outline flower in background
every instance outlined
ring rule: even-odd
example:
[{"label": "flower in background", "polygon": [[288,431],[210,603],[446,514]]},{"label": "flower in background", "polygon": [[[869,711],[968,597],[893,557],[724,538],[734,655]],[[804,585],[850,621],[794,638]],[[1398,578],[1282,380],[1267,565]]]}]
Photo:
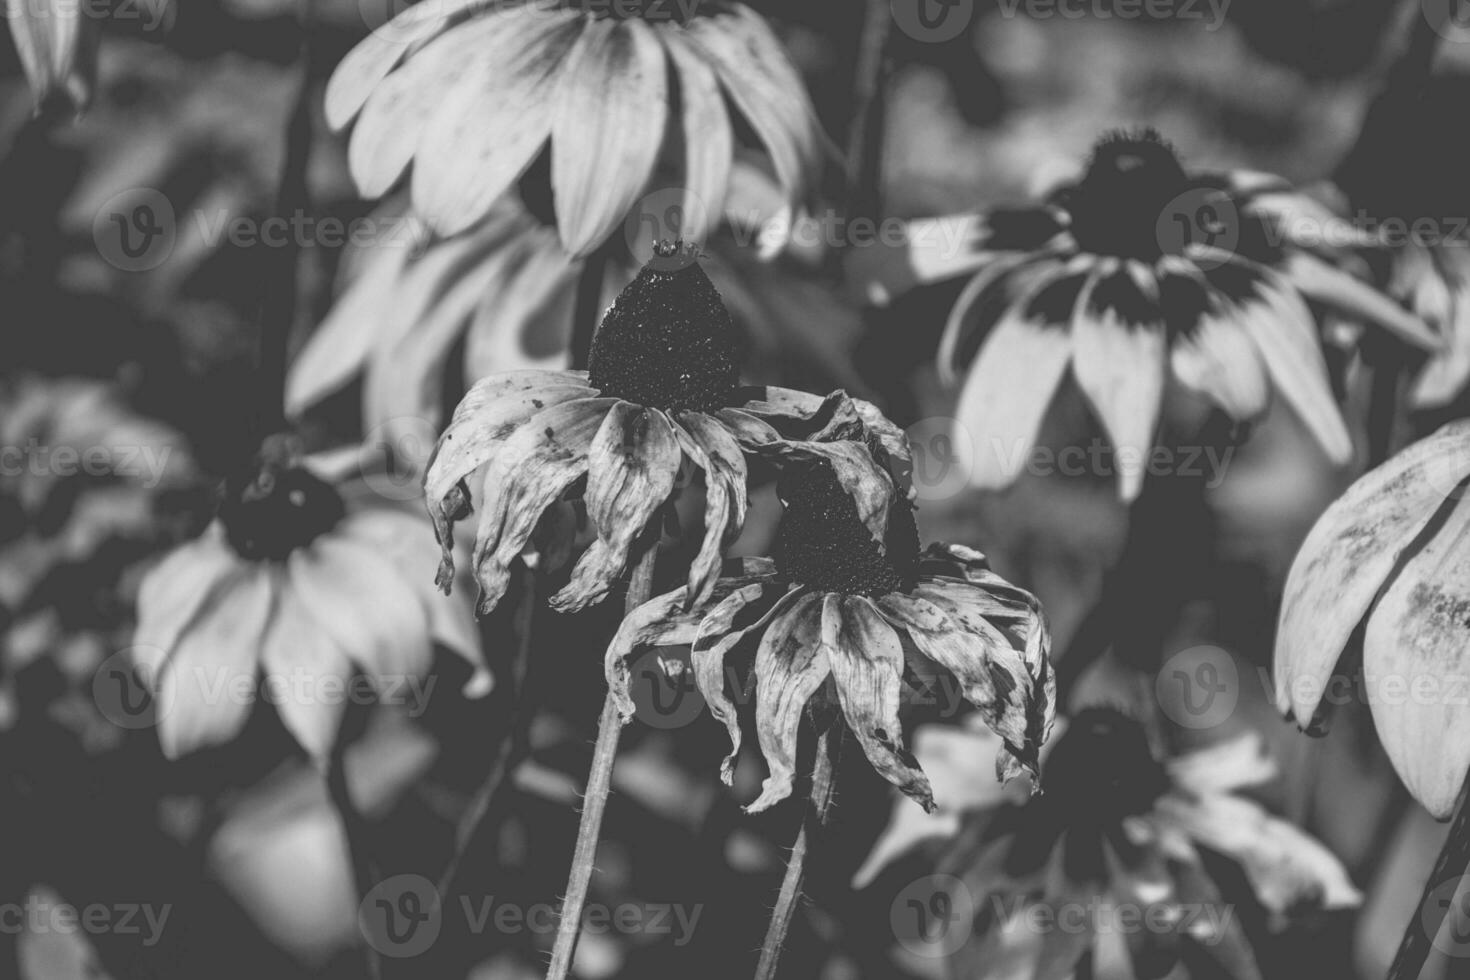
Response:
[{"label": "flower in background", "polygon": [[633,17],[572,3],[480,4],[467,0],[412,7],[366,39],[340,63],[326,91],[326,117],[338,129],[357,119],[349,149],[349,165],[363,195],[376,197],[391,189],[411,162],[414,205],[435,231],[448,236],[472,227],[535,161],[549,139],[551,176],[561,242],[574,254],[585,254],[603,242],[645,192],[664,145],[683,160],[687,240],[704,241],[709,213],[703,202],[723,202],[735,151],[735,131],[746,124],[764,149],[782,186],[793,202],[807,196],[819,163],[822,137],[800,77],[764,20],[743,4],[725,0],[691,5],[687,14],[676,4],[632,4]]},{"label": "flower in background", "polygon": [[689,248],[665,242],[613,304],[594,337],[587,372],[527,370],[494,374],[476,383],[460,403],[434,451],[425,482],[427,502],[444,555],[438,583],[447,590],[454,573],[453,526],[474,510],[469,476],[482,471],[480,517],[473,557],[482,614],[495,606],[507,588],[512,560],[524,549],[542,517],[573,485],[585,479],[585,502],[598,536],[575,564],[570,583],[550,600],[563,611],[577,611],[604,599],[625,568],[635,542],[674,494],[686,456],[706,475],[705,537],[690,570],[690,596],[708,596],[719,573],[723,544],[742,527],[748,505],[745,452],[779,439],[774,423],[809,420],[826,404],[822,398],[780,388],[742,389],[739,384],[739,340],[720,297]]},{"label": "flower in background", "polygon": [[633,714],[627,658],[643,647],[689,644],[696,686],[728,733],[733,746],[721,769],[729,784],[742,738],[735,705],[725,690],[731,667],[752,657],[757,737],[770,774],[748,812],[765,810],[791,793],[803,714],[836,706],[875,770],[929,811],[935,804],[929,780],[905,748],[899,711],[909,666],[953,674],[964,696],[1002,740],[993,758],[999,779],[1035,770],[1039,746],[1048,737],[1054,712],[1054,682],[1047,658],[1048,634],[1037,600],[990,571],[982,554],[959,546],[934,545],[921,554],[911,505],[895,493],[881,447],[851,439],[772,446],[787,458],[777,488],[785,507],[773,558],[742,559],[737,574],[722,578],[709,598],[690,607],[683,589],[656,598],[628,614],[607,651],[608,682],[625,720]]},{"label": "flower in background", "polygon": [[[1335,463],[1349,460],[1353,445],[1333,396],[1310,302],[1383,327],[1410,344],[1432,350],[1439,343],[1426,326],[1393,301],[1314,253],[1294,233],[1320,241],[1339,231],[1356,240],[1352,228],[1278,179],[1254,173],[1190,174],[1159,135],[1150,130],[1134,135],[1110,135],[1097,144],[1084,175],[1037,207],[913,222],[903,262],[872,273],[877,298],[916,283],[975,272],[950,315],[938,353],[941,378],[961,387],[956,417],[976,447],[972,480],[979,487],[1003,487],[1015,479],[1057,391],[1069,371],[1114,446],[1146,454],[1152,447],[1169,379],[1200,395],[1238,421],[1252,420],[1266,411],[1273,389],[1293,407]],[[1130,500],[1142,489],[1143,467],[1120,467],[1120,495]],[[948,243],[961,231],[966,241],[958,250]]]},{"label": "flower in background", "polygon": [[1353,665],[1340,663],[1360,628],[1363,683],[1381,742],[1411,794],[1439,820],[1450,817],[1470,769],[1470,709],[1454,689],[1465,668],[1466,612],[1470,606],[1470,510],[1463,497],[1470,477],[1470,422],[1453,422],[1363,476],[1326,510],[1303,542],[1287,579],[1277,632],[1274,673],[1278,707],[1313,733],[1321,733],[1339,672]]},{"label": "flower in background", "polygon": [[490,688],[471,611],[463,604],[446,602],[425,584],[436,557],[419,520],[403,512],[366,508],[350,512],[339,491],[314,473],[280,437],[266,441],[258,471],[246,485],[229,487],[218,518],[200,538],[175,550],[147,575],[141,586],[133,652],[141,674],[157,694],[159,743],[170,758],[230,740],[242,729],[250,713],[258,674],[283,693],[273,699],[283,725],[319,764],[328,758],[336,742],[349,684],[359,672],[382,693],[430,674],[437,642],[465,659],[472,671],[465,693],[479,696]]},{"label": "flower in background", "polygon": [[[1256,734],[1246,735],[1160,763],[1152,755],[1142,726],[1119,711],[1091,707],[1077,714],[1049,748],[1044,763],[1044,793],[1022,804],[1007,802],[973,813],[940,858],[939,869],[952,875],[969,891],[977,914],[972,937],[952,960],[954,976],[1066,977],[1090,962],[1093,977],[1165,976],[1181,964],[1211,966],[1207,975],[1259,980],[1255,954],[1235,910],[1204,858],[1218,854],[1234,863],[1275,927],[1299,912],[1353,908],[1362,900],[1341,864],[1322,844],[1239,793],[1278,775]],[[1119,916],[1132,914],[1151,928],[1121,929]],[[976,736],[976,752],[984,748],[984,738]]]},{"label": "flower in background", "polygon": [[27,78],[38,114],[62,107],[72,113],[80,113],[90,104],[96,81],[99,28],[93,7],[70,0],[8,0],[6,12],[17,54]]}]

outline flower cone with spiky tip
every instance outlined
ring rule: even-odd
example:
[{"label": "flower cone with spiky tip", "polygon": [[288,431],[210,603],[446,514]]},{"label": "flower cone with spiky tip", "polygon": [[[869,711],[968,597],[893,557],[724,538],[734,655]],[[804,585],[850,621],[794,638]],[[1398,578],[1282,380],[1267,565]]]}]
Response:
[{"label": "flower cone with spiky tip", "polygon": [[[1237,792],[1272,780],[1277,773],[1258,736],[1248,735],[1160,763],[1153,756],[1141,725],[1116,710],[1090,707],[1069,721],[1044,756],[1045,793],[1022,804],[1008,802],[974,812],[940,858],[938,870],[960,880],[978,913],[972,938],[951,959],[955,976],[1068,977],[1089,958],[1101,976],[1165,976],[1183,965],[1186,974],[1258,980],[1261,976],[1251,944],[1211,872],[1204,851],[1234,861],[1274,924],[1295,913],[1356,907],[1361,898],[1343,867],[1322,844]],[[1165,928],[1120,932],[1112,915],[1126,908]],[[1038,914],[1053,922],[1074,921],[1077,928],[1036,929]],[[987,740],[981,733],[969,753],[984,751]]]},{"label": "flower cone with spiky tip", "polygon": [[[1467,622],[1470,618],[1470,504],[1465,499],[1470,480],[1470,421],[1459,421],[1412,445],[1357,481],[1323,513],[1299,549],[1286,583],[1277,633],[1274,672],[1278,707],[1314,735],[1325,731],[1328,693],[1339,670],[1351,669],[1356,656],[1339,665],[1361,635],[1361,668],[1372,715],[1386,753],[1413,796],[1438,819],[1450,818],[1470,769],[1470,711],[1463,698],[1447,696],[1449,685],[1465,673]],[[1441,697],[1403,697],[1403,691],[1422,691],[1426,684]]]},{"label": "flower cone with spiky tip", "polygon": [[158,730],[163,749],[171,758],[227,741],[243,728],[255,698],[235,695],[242,680],[254,692],[256,673],[264,674],[272,687],[289,693],[274,702],[283,724],[317,763],[324,766],[336,742],[346,698],[329,696],[322,684],[341,689],[359,673],[380,688],[430,674],[436,642],[465,658],[473,671],[465,693],[479,695],[490,689],[471,610],[464,604],[446,603],[426,585],[436,557],[417,517],[381,508],[349,512],[339,491],[310,470],[312,459],[301,460],[288,440],[272,438],[262,451],[259,469],[248,480],[228,485],[218,519],[196,540],[176,549],[146,576],[140,590],[137,627],[132,652],[159,705]]},{"label": "flower cone with spiky tip", "polygon": [[561,240],[574,255],[592,251],[619,225],[647,188],[663,147],[683,161],[685,196],[683,237],[699,241],[723,204],[735,151],[735,129],[727,99],[762,145],[790,202],[805,198],[820,162],[822,137],[799,74],[762,18],[741,2],[703,0],[684,11],[676,4],[616,4],[618,15],[607,6],[566,3],[485,4],[476,0],[449,0],[414,6],[377,31],[343,59],[326,90],[326,114],[334,128],[357,120],[348,160],[362,193],[375,198],[391,188],[412,161],[414,206],[440,234],[452,235],[473,225],[550,144],[551,176]]},{"label": "flower cone with spiky tip", "polygon": [[633,712],[626,659],[643,646],[690,644],[695,684],[728,733],[733,746],[721,769],[727,784],[743,738],[734,703],[726,690],[727,667],[752,656],[758,742],[771,772],[749,812],[762,811],[791,794],[802,716],[811,707],[835,705],[875,770],[927,809],[935,805],[927,778],[905,749],[899,710],[905,684],[938,671],[951,673],[989,726],[1003,737],[1004,750],[996,753],[996,773],[1003,780],[1033,768],[1053,718],[1054,684],[1047,657],[1048,636],[1037,600],[990,571],[982,555],[964,547],[935,545],[920,555],[911,504],[896,493],[889,472],[874,459],[887,457],[877,440],[775,444],[767,451],[785,458],[779,489],[785,508],[773,558],[739,559],[703,601],[689,607],[684,588],[652,600],[627,616],[607,651],[607,680],[626,720]]},{"label": "flower cone with spiky tip", "polygon": [[[633,544],[676,492],[677,475],[686,457],[706,474],[705,537],[688,574],[691,602],[708,597],[719,574],[723,543],[742,527],[747,507],[745,452],[782,440],[776,426],[817,420],[834,403],[872,414],[876,411],[839,393],[829,398],[774,387],[741,389],[738,376],[738,340],[729,316],[692,249],[666,242],[609,309],[593,343],[588,371],[515,371],[486,377],[469,390],[437,445],[426,478],[427,502],[445,556],[438,581],[446,590],[453,574],[453,525],[473,511],[469,477],[482,470],[479,526],[473,556],[482,612],[494,607],[506,589],[511,561],[524,549],[540,518],[552,504],[585,478],[585,502],[598,537],[576,563],[570,583],[550,600],[559,610],[576,611],[602,600],[624,572]],[[888,437],[900,445],[903,437],[894,429]]]},{"label": "flower cone with spiky tip", "polygon": [[[1380,326],[1413,345],[1432,350],[1439,342],[1422,322],[1373,287],[1347,274],[1291,236],[1302,228],[1316,233],[1313,240],[1357,240],[1362,234],[1276,177],[1246,172],[1190,174],[1156,132],[1110,136],[1099,142],[1081,179],[1056,191],[1042,207],[915,221],[906,254],[870,274],[877,295],[975,271],[950,315],[938,353],[940,376],[961,388],[956,418],[975,447],[973,482],[980,487],[1005,487],[1025,469],[1013,464],[1027,455],[1068,368],[1114,446],[1146,455],[1153,446],[1168,380],[1198,394],[1238,421],[1253,420],[1267,409],[1273,389],[1297,412],[1334,463],[1349,460],[1353,446],[1333,395],[1309,301]],[[1131,500],[1141,489],[1144,467],[1120,467],[1120,496]],[[948,246],[962,228],[969,242],[958,255]]]}]

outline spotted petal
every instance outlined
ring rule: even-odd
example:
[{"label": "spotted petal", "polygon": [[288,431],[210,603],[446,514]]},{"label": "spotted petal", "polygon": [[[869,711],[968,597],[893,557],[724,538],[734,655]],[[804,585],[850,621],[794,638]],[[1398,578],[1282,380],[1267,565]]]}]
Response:
[{"label": "spotted petal", "polygon": [[762,637],[755,660],[757,702],[756,715],[758,741],[769,770],[760,796],[745,809],[750,813],[761,812],[790,795],[794,781],[799,726],[807,704],[832,673],[827,647],[822,643],[822,595],[804,593],[772,621]]}]

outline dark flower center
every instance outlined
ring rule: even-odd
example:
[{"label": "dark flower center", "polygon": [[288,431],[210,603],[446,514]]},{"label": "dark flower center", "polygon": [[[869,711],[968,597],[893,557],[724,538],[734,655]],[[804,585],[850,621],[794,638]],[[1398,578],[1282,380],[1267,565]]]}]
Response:
[{"label": "dark flower center", "polygon": [[731,318],[713,284],[688,249],[678,243],[665,243],[659,245],[656,255],[614,301],[595,336],[589,358],[589,382],[605,395],[671,411],[684,410],[711,411],[727,405],[739,384],[740,342]]},{"label": "dark flower center", "polygon": [[875,596],[912,589],[917,580],[919,547],[913,509],[906,500],[897,500],[890,510],[885,540],[880,544],[860,518],[852,497],[842,488],[829,464],[823,464],[797,468],[782,474],[777,490],[785,507],[777,537],[774,557],[778,570],[789,580],[823,592]]},{"label": "dark flower center", "polygon": [[1152,755],[1144,729],[1138,722],[1113,709],[1091,708],[1078,713],[1052,751],[1046,763],[1044,785],[1047,799],[1063,814],[1093,814],[1103,823],[1148,811],[1169,785],[1166,773]]},{"label": "dark flower center", "polygon": [[1190,231],[1169,227],[1173,210],[1180,210],[1186,219],[1193,219],[1203,202],[1175,204],[1189,188],[1188,176],[1170,146],[1152,129],[1135,135],[1113,134],[1098,142],[1084,178],[1058,198],[1071,217],[1071,231],[1082,251],[1152,262],[1190,240]]},{"label": "dark flower center", "polygon": [[298,466],[287,465],[278,459],[264,458],[252,480],[242,485],[228,483],[219,514],[229,541],[240,556],[249,560],[281,560],[335,526],[345,514],[344,501],[333,487]]}]

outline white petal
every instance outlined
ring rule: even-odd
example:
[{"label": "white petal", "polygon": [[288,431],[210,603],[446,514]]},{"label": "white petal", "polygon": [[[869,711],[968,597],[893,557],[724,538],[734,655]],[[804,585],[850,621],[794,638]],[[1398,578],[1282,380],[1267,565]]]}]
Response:
[{"label": "white petal", "polygon": [[1396,302],[1367,283],[1309,254],[1295,251],[1287,255],[1284,273],[1290,284],[1310,299],[1382,327],[1412,346],[1431,351],[1440,348],[1440,341],[1423,321]]},{"label": "white petal", "polygon": [[229,573],[243,570],[244,563],[225,539],[222,526],[216,522],[210,525],[199,539],[180,546],[144,576],[139,588],[137,625],[134,631],[134,657],[147,672],[155,676],[175,647],[184,631],[207,611]]},{"label": "white petal", "polygon": [[[348,685],[356,670],[338,639],[337,622],[329,624],[311,609],[311,599],[299,592],[288,579],[261,648],[262,684],[272,691],[275,708],[284,726],[319,766],[326,767],[346,708]],[[293,569],[289,579],[299,581],[302,577]]]},{"label": "white petal", "polygon": [[717,224],[725,204],[734,150],[733,133],[715,72],[710,65],[683,43],[676,32],[671,32],[666,47],[679,81],[685,163],[685,185],[680,228],[681,237],[688,241],[703,243]]},{"label": "white petal", "polygon": [[1201,316],[1194,329],[1174,339],[1170,355],[1173,373],[1182,384],[1208,397],[1234,420],[1249,421],[1263,413],[1270,402],[1270,388],[1266,371],[1253,341],[1240,325],[1228,316]]}]

